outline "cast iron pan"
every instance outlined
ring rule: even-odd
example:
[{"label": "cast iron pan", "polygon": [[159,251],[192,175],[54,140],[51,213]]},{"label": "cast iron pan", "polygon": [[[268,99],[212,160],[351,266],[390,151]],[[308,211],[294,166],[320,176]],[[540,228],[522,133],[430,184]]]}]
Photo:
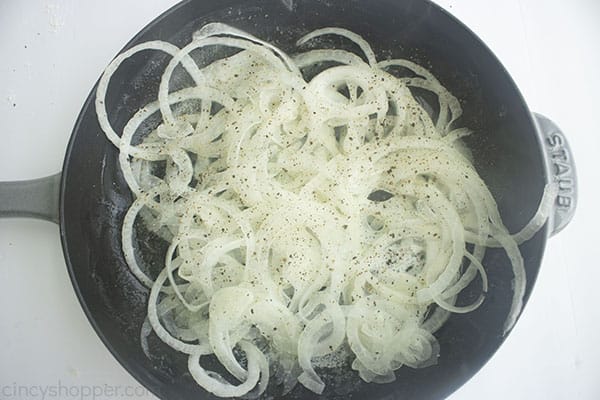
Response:
[{"label": "cast iron pan", "polygon": [[[477,131],[467,141],[475,159],[475,166],[494,194],[504,221],[511,231],[521,228],[534,213],[546,181],[561,181],[553,218],[534,238],[521,246],[527,271],[527,298],[537,275],[547,237],[565,226],[575,209],[576,191],[575,172],[568,146],[560,130],[546,118],[531,113],[509,75],[487,47],[467,28],[440,8],[425,0],[264,0],[189,0],[179,4],[149,24],[124,49],[148,40],[160,39],[182,46],[189,41],[194,31],[208,22],[221,21],[248,31],[292,52],[295,40],[308,31],[325,26],[345,27],[364,36],[373,46],[379,58],[392,57],[406,58],[428,67],[461,102],[465,113],[460,123]],[[76,122],[66,154],[62,174],[34,181],[5,183],[0,186],[1,216],[31,216],[59,222],[64,255],[75,290],[90,322],[109,350],[137,380],[162,399],[214,399],[195,383],[187,371],[185,357],[170,350],[154,336],[150,337],[151,358],[145,355],[140,344],[140,329],[145,316],[148,292],[129,272],[122,254],[120,229],[125,212],[132,200],[117,163],[117,150],[105,137],[97,123],[94,105],[95,92],[93,88]],[[448,396],[478,371],[503,342],[502,327],[510,306],[512,277],[507,259],[501,251],[489,251],[483,263],[488,267],[490,287],[487,299],[479,309],[466,315],[453,315],[437,334],[441,348],[438,365],[418,370],[404,367],[397,371],[397,380],[390,384],[365,384],[354,372],[344,371],[328,381],[324,397],[334,399],[438,399]],[[114,77],[107,98],[108,115],[118,131],[138,108],[146,104],[156,94],[161,72],[169,58],[164,54],[145,52],[124,63]],[[148,234],[139,231],[137,245],[143,251],[145,262],[158,272],[166,244]],[[286,399],[307,399],[319,397],[299,385]],[[279,388],[270,386],[267,394],[278,399]],[[462,301],[475,295],[475,289],[466,288]]]}]

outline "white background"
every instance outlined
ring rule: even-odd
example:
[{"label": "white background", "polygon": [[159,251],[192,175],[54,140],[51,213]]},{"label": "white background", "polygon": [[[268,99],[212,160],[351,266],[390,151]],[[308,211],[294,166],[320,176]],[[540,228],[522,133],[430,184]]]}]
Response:
[{"label": "white background", "polygon": [[[513,76],[532,109],[548,115],[562,127],[571,143],[577,163],[580,187],[577,216],[565,230],[548,242],[542,269],[532,297],[517,326],[493,359],[451,399],[600,399],[600,347],[598,343],[600,323],[600,247],[599,239],[600,125],[600,2],[596,0],[512,0],[492,1],[470,0],[437,0],[443,6],[467,24],[491,47]],[[0,0],[0,180],[30,179],[59,171],[72,126],[88,91],[111,58],[142,27],[177,1],[167,0],[122,1],[60,0]],[[138,385],[111,356],[90,327],[74,295],[61,252],[57,225],[29,220],[0,220],[0,386],[27,385],[116,385]]]}]

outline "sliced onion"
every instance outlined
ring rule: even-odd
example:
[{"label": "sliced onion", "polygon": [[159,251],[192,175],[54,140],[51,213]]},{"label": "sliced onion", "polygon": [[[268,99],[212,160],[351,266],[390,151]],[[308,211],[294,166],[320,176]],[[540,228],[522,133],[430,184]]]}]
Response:
[{"label": "sliced onion", "polygon": [[[274,378],[286,394],[298,382],[319,395],[326,389],[318,366],[344,364],[337,351],[353,353],[352,367],[366,382],[385,383],[395,380],[395,371],[401,367],[422,368],[436,363],[441,350],[434,334],[455,313],[467,313],[484,304],[489,282],[483,262],[487,247],[503,247],[514,274],[512,304],[504,326],[505,333],[513,327],[522,307],[526,281],[524,263],[517,245],[529,239],[547,222],[558,188],[548,184],[536,214],[517,234],[508,234],[493,197],[477,173],[462,138],[475,132],[456,126],[462,113],[459,101],[427,69],[404,59],[377,61],[375,53],[362,37],[342,28],[322,28],[307,34],[298,41],[298,47],[327,34],[347,38],[361,49],[362,56],[340,49],[313,49],[291,56],[268,42],[222,23],[210,23],[201,28],[184,48],[155,40],[129,49],[110,63],[97,88],[96,106],[99,123],[108,138],[118,148],[121,171],[135,198],[124,218],[122,229],[123,255],[133,275],[150,290],[147,321],[142,328],[142,347],[149,356],[147,337],[151,329],[173,350],[189,355],[188,369],[199,386],[218,396],[256,398],[267,389],[270,366],[277,365]],[[110,123],[105,97],[113,74],[128,57],[145,50],[164,51],[172,57],[163,72],[156,98],[136,112],[119,134]],[[135,225],[142,224],[168,243],[159,276],[150,276]],[[200,365],[203,355],[213,355],[238,382],[232,382]],[[480,275],[482,295],[470,305],[458,305],[461,294]],[[426,90],[437,97],[439,112],[412,93]],[[174,90],[172,84],[183,70],[192,78],[192,86]],[[229,49],[231,56],[212,59],[213,49]]]}]

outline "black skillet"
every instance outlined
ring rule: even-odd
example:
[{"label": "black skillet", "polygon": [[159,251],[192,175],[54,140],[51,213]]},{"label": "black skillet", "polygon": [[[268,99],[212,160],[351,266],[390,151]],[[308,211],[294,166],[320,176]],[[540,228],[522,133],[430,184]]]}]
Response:
[{"label": "black skillet", "polygon": [[[373,46],[379,58],[392,57],[407,58],[430,68],[445,86],[461,100],[464,111],[461,124],[478,132],[466,140],[475,158],[475,166],[494,194],[507,227],[513,231],[523,226],[535,211],[544,186],[549,181],[560,181],[560,190],[551,220],[533,239],[521,246],[527,270],[527,298],[537,275],[547,238],[567,224],[575,208],[576,194],[575,172],[569,148],[560,130],[546,118],[531,113],[511,78],[489,49],[467,28],[440,8],[426,0],[204,0],[182,2],[151,22],[124,49],[148,40],[161,39],[182,46],[189,41],[193,32],[207,22],[220,21],[244,29],[289,51],[294,51],[294,41],[304,33],[319,27],[336,26],[347,28],[365,37]],[[0,216],[26,216],[47,219],[59,223],[64,254],[75,291],[90,322],[109,350],[138,381],[163,400],[215,398],[201,389],[188,374],[184,357],[170,350],[154,337],[150,337],[151,358],[145,355],[140,344],[140,329],[146,313],[147,290],[128,272],[121,250],[120,229],[124,214],[132,199],[117,165],[117,150],[107,140],[98,125],[94,108],[95,88],[93,88],[75,125],[66,154],[62,174],[34,181],[5,183],[0,185]],[[503,341],[502,326],[509,310],[512,278],[507,259],[501,251],[489,251],[484,262],[488,266],[490,289],[486,301],[478,310],[465,315],[453,315],[437,335],[442,349],[438,364],[424,369],[401,368],[394,383],[381,385],[364,383],[353,372],[343,372],[343,382],[330,382],[324,396],[333,399],[436,399],[446,397],[469,379],[487,362]],[[115,127],[121,128],[135,111],[155,96],[161,72],[168,60],[166,55],[145,52],[124,63],[115,76],[107,97],[108,112]],[[158,239],[140,232],[137,245],[146,253],[146,262],[158,270],[165,245]],[[314,398],[318,396],[298,386],[287,398]],[[268,394],[278,398],[278,388],[272,387]],[[463,300],[475,294],[467,288]]]}]

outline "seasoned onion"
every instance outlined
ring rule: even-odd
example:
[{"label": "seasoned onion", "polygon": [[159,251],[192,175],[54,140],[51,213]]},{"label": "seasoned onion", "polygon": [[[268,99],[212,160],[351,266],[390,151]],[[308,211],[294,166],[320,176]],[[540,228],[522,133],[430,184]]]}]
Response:
[{"label": "seasoned onion", "polygon": [[[351,366],[366,382],[389,382],[395,379],[394,371],[403,366],[418,368],[435,364],[440,350],[434,334],[452,314],[470,312],[483,303],[489,285],[483,262],[486,247],[503,247],[515,277],[513,303],[504,328],[509,331],[520,311],[525,287],[525,271],[518,244],[528,239],[545,223],[557,188],[548,185],[538,213],[526,227],[512,237],[502,223],[494,199],[470,161],[470,153],[460,139],[472,131],[457,124],[462,112],[459,101],[424,67],[402,59],[378,61],[369,44],[357,34],[340,28],[322,28],[299,39],[293,56],[249,34],[220,23],[204,25],[184,48],[156,40],[129,49],[110,63],[98,86],[96,104],[99,122],[108,139],[118,147],[121,170],[135,198],[122,224],[123,253],[132,273],[150,289],[148,320],[143,329],[144,352],[150,352],[146,338],[151,328],[164,343],[189,356],[189,371],[200,386],[219,397],[256,397],[265,391],[271,371],[286,392],[298,382],[319,394],[325,389],[319,367]],[[141,51],[162,51],[173,57],[164,70],[156,100],[142,107],[119,133],[111,125],[104,100],[113,74],[126,59]],[[134,239],[141,225],[169,243],[160,275],[152,276]],[[355,44],[360,54],[338,49],[314,49],[315,39],[332,34]],[[466,287],[479,280],[482,295],[471,305],[457,305],[457,298]],[[203,357],[213,354],[233,380],[203,366]],[[191,86],[174,90],[171,82],[184,71],[191,77]],[[429,104],[415,94],[425,91],[436,98],[437,104]],[[227,55],[214,59],[215,47]]]}]

